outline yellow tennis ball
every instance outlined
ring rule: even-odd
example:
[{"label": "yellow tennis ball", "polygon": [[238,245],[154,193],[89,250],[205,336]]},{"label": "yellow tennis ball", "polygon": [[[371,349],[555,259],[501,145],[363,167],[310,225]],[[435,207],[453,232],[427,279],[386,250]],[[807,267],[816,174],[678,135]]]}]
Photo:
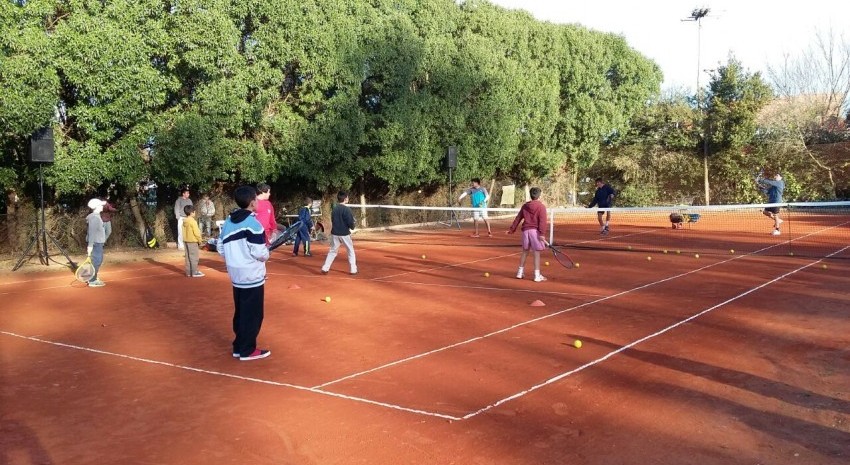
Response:
[{"label": "yellow tennis ball", "polygon": [[651,261],[652,259],[652,257],[651,256],[647,256],[647,261]]},{"label": "yellow tennis ball", "polygon": [[822,267],[823,269],[827,269],[827,265],[825,264],[823,264]]},{"label": "yellow tennis ball", "polygon": [[484,275],[484,277],[489,277],[490,275],[490,273],[489,272],[485,272]]},{"label": "yellow tennis ball", "polygon": [[330,296],[326,296],[324,299],[325,302],[329,302],[331,301],[331,297]]},{"label": "yellow tennis ball", "polygon": [[628,246],[627,248],[628,250],[632,250],[632,246]]},{"label": "yellow tennis ball", "polygon": [[549,261],[545,261],[545,266],[549,266],[550,265]]},{"label": "yellow tennis ball", "polygon": [[577,339],[576,339],[573,344],[575,348],[581,348],[582,346],[582,341]]},{"label": "yellow tennis ball", "polygon": [[700,255],[698,254],[694,254],[695,259],[696,258],[700,258]]},{"label": "yellow tennis ball", "polygon": [[580,267],[580,263],[576,262],[574,265],[575,269],[576,268]]},{"label": "yellow tennis ball", "polygon": [[676,250],[676,254],[681,254],[681,251],[680,250]]},{"label": "yellow tennis ball", "polygon": [[424,254],[420,256],[422,257],[420,258],[425,259],[426,257],[426,255]]},{"label": "yellow tennis ball", "polygon": [[734,249],[730,249],[730,253],[734,254],[735,252],[735,250]]},{"label": "yellow tennis ball", "polygon": [[794,256],[794,252],[789,252],[789,256]]},{"label": "yellow tennis ball", "polygon": [[663,253],[666,254],[668,253],[668,250],[664,249],[666,250],[663,250]]}]

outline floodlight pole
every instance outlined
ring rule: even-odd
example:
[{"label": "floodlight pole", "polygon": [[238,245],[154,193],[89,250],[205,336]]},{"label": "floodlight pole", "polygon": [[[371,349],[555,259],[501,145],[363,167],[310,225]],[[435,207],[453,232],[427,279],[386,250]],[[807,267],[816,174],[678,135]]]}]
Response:
[{"label": "floodlight pole", "polygon": [[[707,16],[710,11],[710,8],[695,8],[688,18],[683,19],[683,21],[692,21],[696,22],[698,26],[697,49],[697,84],[696,86],[698,111],[703,109],[702,99],[702,95],[700,87],[700,77],[701,69],[700,65],[701,51],[701,20]],[[707,108],[705,108],[706,112],[704,120],[703,156],[704,178],[704,185],[705,205],[710,205],[710,197],[708,163],[708,146],[709,128],[707,114]]]}]

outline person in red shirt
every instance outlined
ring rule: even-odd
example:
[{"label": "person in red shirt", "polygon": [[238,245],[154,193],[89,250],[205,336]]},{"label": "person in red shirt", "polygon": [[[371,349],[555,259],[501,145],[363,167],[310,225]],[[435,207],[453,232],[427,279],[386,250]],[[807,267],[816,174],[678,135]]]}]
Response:
[{"label": "person in red shirt", "polygon": [[270,185],[261,182],[257,187],[258,194],[256,204],[255,215],[257,219],[263,227],[265,232],[266,240],[267,245],[271,243],[272,234],[285,229],[285,227],[280,225],[276,222],[276,218],[274,208],[269,200],[270,196]]},{"label": "person in red shirt", "polygon": [[507,233],[513,234],[522,222],[522,250],[516,278],[523,279],[525,262],[529,251],[533,251],[534,257],[534,282],[540,282],[547,281],[540,271],[540,251],[545,250],[545,231],[548,229],[546,207],[539,199],[541,194],[541,189],[533,186],[530,190],[531,200],[525,203],[521,208]]},{"label": "person in red shirt", "polygon": [[108,239],[112,232],[112,222],[111,224],[112,215],[118,211],[109,201],[109,194],[104,197],[99,198],[105,202],[102,210],[100,214],[102,220],[104,224],[105,238],[105,243]]}]

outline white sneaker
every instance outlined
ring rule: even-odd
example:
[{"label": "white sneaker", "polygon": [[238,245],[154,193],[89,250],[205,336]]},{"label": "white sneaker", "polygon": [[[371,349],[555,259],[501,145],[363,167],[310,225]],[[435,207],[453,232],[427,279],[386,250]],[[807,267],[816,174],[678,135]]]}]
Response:
[{"label": "white sneaker", "polygon": [[547,280],[543,275],[539,275],[534,278],[534,282],[543,282]]},{"label": "white sneaker", "polygon": [[523,279],[524,275],[524,274],[523,270],[518,270],[517,275],[516,273],[516,278],[519,279]]},{"label": "white sneaker", "polygon": [[774,236],[778,236],[782,234],[781,233],[779,229],[775,229],[771,234]]}]

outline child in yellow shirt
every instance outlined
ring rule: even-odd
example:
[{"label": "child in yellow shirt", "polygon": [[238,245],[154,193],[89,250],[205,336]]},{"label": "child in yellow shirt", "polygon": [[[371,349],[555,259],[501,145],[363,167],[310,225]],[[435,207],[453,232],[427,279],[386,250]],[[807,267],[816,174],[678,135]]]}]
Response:
[{"label": "child in yellow shirt", "polygon": [[188,277],[205,277],[204,273],[198,271],[199,253],[200,244],[203,240],[195,215],[195,209],[193,205],[186,205],[184,208],[185,218],[182,225],[182,233],[185,249],[185,259],[186,273]]}]

